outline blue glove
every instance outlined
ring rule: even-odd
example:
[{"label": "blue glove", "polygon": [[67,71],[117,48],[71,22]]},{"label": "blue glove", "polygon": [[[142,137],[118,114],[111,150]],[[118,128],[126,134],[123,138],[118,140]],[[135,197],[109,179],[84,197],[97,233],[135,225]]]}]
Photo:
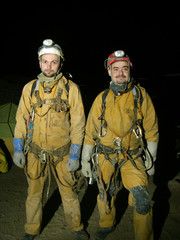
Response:
[{"label": "blue glove", "polygon": [[70,151],[70,156],[66,163],[67,170],[70,172],[71,171],[75,171],[79,168],[79,164],[80,152],[81,146],[76,144],[71,144]]},{"label": "blue glove", "polygon": [[23,168],[25,164],[25,157],[23,151],[24,143],[24,139],[22,138],[14,138],[13,141],[14,149],[14,153],[13,160],[16,165],[21,168]]}]

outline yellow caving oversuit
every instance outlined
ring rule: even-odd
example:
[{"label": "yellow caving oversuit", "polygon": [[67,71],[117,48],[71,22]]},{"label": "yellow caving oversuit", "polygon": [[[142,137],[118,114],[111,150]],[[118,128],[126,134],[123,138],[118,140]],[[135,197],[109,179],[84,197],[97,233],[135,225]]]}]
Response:
[{"label": "yellow caving oversuit", "polygon": [[[138,87],[142,102],[138,101],[136,117],[137,121],[134,123],[135,115],[135,108],[133,90],[132,85],[130,90],[121,95],[115,95],[111,88],[107,94],[104,113],[102,107],[102,96],[104,92],[100,93],[96,98],[91,108],[87,121],[84,146],[96,146],[93,160],[96,162],[96,169],[95,173],[99,187],[99,193],[97,200],[100,217],[100,228],[112,228],[115,224],[115,216],[116,210],[114,205],[115,197],[113,193],[113,182],[120,170],[120,172],[122,183],[127,190],[129,190],[129,204],[134,206],[134,220],[135,240],[153,240],[152,219],[152,210],[150,206],[150,198],[147,192],[146,188],[148,185],[148,178],[142,156],[138,152],[142,153],[142,134],[146,142],[153,142],[157,143],[159,138],[157,118],[153,104],[149,96],[143,87]],[[114,149],[114,153],[109,151],[109,149]]]},{"label": "yellow caving oversuit", "polygon": [[[44,92],[44,89],[41,83],[36,82],[36,87],[32,93],[33,83],[38,80],[34,80],[26,84],[23,90],[16,116],[17,123],[15,129],[15,138],[21,139],[25,139],[25,150],[27,153],[27,160],[25,168],[28,182],[28,193],[26,203],[26,214],[27,218],[25,226],[25,232],[29,234],[35,235],[39,234],[42,220],[42,197],[45,181],[50,175],[50,168],[54,175],[60,192],[65,214],[65,217],[67,222],[73,231],[79,231],[83,229],[83,225],[81,222],[80,206],[77,194],[74,193],[72,189],[75,183],[72,172],[67,171],[66,164],[69,157],[69,152],[70,144],[79,145],[81,147],[84,135],[85,121],[84,109],[80,92],[78,86],[72,81],[67,79],[60,73],[56,78],[51,87],[51,92]],[[41,73],[38,78],[41,79],[46,76]],[[37,86],[39,84],[39,93],[36,97],[37,91]],[[65,85],[68,83],[68,91]],[[40,101],[36,100],[40,97]],[[29,127],[29,124],[34,125]]]}]

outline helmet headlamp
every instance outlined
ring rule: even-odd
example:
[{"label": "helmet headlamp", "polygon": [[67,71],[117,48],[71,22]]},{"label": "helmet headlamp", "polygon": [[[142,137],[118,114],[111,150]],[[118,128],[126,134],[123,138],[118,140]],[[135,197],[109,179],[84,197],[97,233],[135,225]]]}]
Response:
[{"label": "helmet headlamp", "polygon": [[51,39],[47,39],[43,41],[43,46],[48,47],[53,45],[54,44],[52,40]]},{"label": "helmet headlamp", "polygon": [[123,57],[125,54],[123,50],[117,50],[119,51],[115,51],[114,54],[115,57]]},{"label": "helmet headlamp", "polygon": [[43,44],[38,50],[38,57],[40,58],[42,55],[47,54],[55,54],[62,58],[64,61],[64,57],[63,52],[60,46],[59,45],[54,43],[53,40],[49,39],[45,39],[43,42]]},{"label": "helmet headlamp", "polygon": [[118,50],[109,55],[109,57],[105,60],[104,64],[106,69],[108,69],[111,64],[117,61],[127,61],[130,65],[131,69],[133,67],[132,63],[128,55],[127,56],[123,50]]}]

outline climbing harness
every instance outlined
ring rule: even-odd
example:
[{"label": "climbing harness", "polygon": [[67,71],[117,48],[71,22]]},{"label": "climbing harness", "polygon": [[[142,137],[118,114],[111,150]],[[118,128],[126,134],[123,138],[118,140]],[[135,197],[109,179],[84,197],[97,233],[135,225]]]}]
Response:
[{"label": "climbing harness", "polygon": [[[56,169],[57,164],[63,160],[63,156],[65,156],[69,154],[70,144],[71,143],[69,143],[64,146],[52,151],[42,149],[37,145],[36,144],[31,142],[29,146],[29,152],[34,154],[35,158],[40,161],[40,165],[41,165],[40,169],[40,173],[34,178],[30,177],[27,170],[27,164],[25,167],[25,172],[29,179],[34,180],[36,180],[45,175],[44,174],[44,173],[46,166],[47,168],[48,184],[47,192],[47,196],[48,198],[50,188],[51,178],[51,170],[57,181],[58,181],[63,185],[61,181],[60,181],[58,177],[55,169]],[[57,157],[57,160],[55,161],[54,162],[54,157]]]},{"label": "climbing harness", "polygon": [[[139,87],[133,84],[127,91],[132,90],[134,101],[134,120],[132,125],[130,129],[125,133],[123,137],[121,137],[109,127],[105,119],[106,101],[108,93],[110,89],[105,90],[102,96],[102,115],[98,118],[101,122],[99,130],[99,137],[95,138],[96,143],[92,157],[92,162],[93,168],[92,166],[93,177],[97,182],[99,190],[99,195],[102,200],[104,200],[104,206],[106,210],[106,215],[110,211],[110,207],[111,206],[107,207],[108,199],[108,195],[116,197],[116,195],[121,188],[122,188],[122,184],[120,182],[119,169],[125,162],[130,161],[134,167],[140,171],[147,171],[152,165],[152,160],[147,152],[144,144],[142,128],[141,127],[142,123],[142,119],[137,119],[138,103],[141,106],[143,100],[141,92]],[[104,154],[106,160],[108,160],[112,165],[112,170],[109,179],[108,184],[103,182],[101,170],[100,171],[98,160],[99,162],[99,154]],[[113,143],[115,147],[113,148],[103,145],[100,140],[102,138],[106,135],[107,129],[111,131],[115,136]],[[135,161],[138,157],[142,156],[144,153],[149,163],[147,167],[141,170],[137,168]],[[135,149],[130,149],[131,134],[134,134],[136,138],[139,142],[139,146]],[[125,148],[122,145],[123,138],[129,135],[128,146],[129,147]],[[123,154],[123,159],[119,163],[119,154]],[[110,155],[114,155],[113,159],[110,158]]]},{"label": "climbing harness", "polygon": [[[33,93],[34,93],[36,99],[36,103],[32,104],[32,106],[30,114],[28,115],[26,124],[27,128],[27,134],[25,142],[24,151],[25,156],[27,154],[29,149],[29,145],[32,141],[33,131],[33,125],[35,114],[36,114],[40,117],[42,117],[46,115],[49,111],[50,109],[54,109],[57,112],[68,111],[69,109],[68,97],[69,91],[69,83],[68,79],[67,82],[65,85],[67,96],[66,94],[66,99],[62,99],[61,97],[63,92],[63,90],[61,87],[60,79],[56,84],[59,84],[59,86],[56,98],[48,98],[43,100],[40,98],[39,91],[40,82],[39,80],[35,80],[32,85],[30,97],[31,96],[32,99]],[[41,108],[44,105],[49,105],[49,107],[46,111],[46,112],[41,115],[38,114],[37,109],[37,108]]]},{"label": "climbing harness", "polygon": [[[46,194],[48,199],[50,189],[51,179],[51,172],[52,172],[57,182],[58,182],[65,187],[67,187],[62,183],[57,174],[56,169],[57,164],[63,160],[63,157],[69,154],[70,146],[70,141],[69,143],[55,150],[51,151],[42,149],[37,145],[35,143],[31,143],[29,148],[29,152],[34,154],[35,158],[40,161],[40,173],[34,178],[30,177],[27,170],[27,164],[25,167],[25,172],[29,179],[34,180],[36,180],[44,176],[44,172],[47,166],[47,171],[48,183],[47,192]],[[82,174],[80,170],[79,171],[71,172],[72,178],[74,182],[73,186],[72,187],[73,192],[78,193],[85,190],[86,189],[88,185],[87,180]],[[56,156],[57,160],[55,162],[54,160]]]},{"label": "climbing harness", "polygon": [[[116,152],[117,154],[122,153],[124,156],[126,161],[130,160],[134,167],[138,169],[134,161],[136,159],[137,159],[143,152],[148,160],[148,167],[147,167],[142,171],[147,171],[148,169],[152,167],[152,162],[145,146],[143,138],[143,134],[141,124],[142,126],[142,121],[141,119],[137,119],[137,116],[138,104],[142,105],[143,98],[139,87],[135,85],[131,85],[131,87],[127,89],[124,93],[128,92],[128,91],[132,90],[134,101],[134,120],[131,128],[125,133],[123,137],[121,137],[115,132],[107,125],[107,121],[105,119],[106,101],[108,93],[110,89],[106,89],[103,94],[102,97],[102,115],[97,119],[102,121],[101,122],[99,130],[99,137],[101,138],[105,136],[107,132],[107,128],[108,129],[116,136],[114,140],[114,144],[116,148],[111,150],[112,154]],[[130,147],[130,141],[132,132],[134,134],[136,138],[139,142],[139,147],[136,149],[131,150]],[[121,146],[123,138],[129,135],[129,145],[126,149]],[[111,160],[109,158],[106,152],[108,147],[106,147],[106,151],[105,152],[105,147],[103,147],[99,145],[101,147],[98,149],[102,149],[101,153],[105,154],[106,159],[110,160],[112,164],[113,164],[113,160]],[[132,155],[136,156],[132,158]]]},{"label": "climbing harness", "polygon": [[[35,180],[39,178],[44,175],[45,168],[47,168],[48,183],[47,196],[48,198],[50,188],[51,178],[51,171],[58,182],[64,186],[64,185],[57,176],[56,169],[57,164],[63,160],[63,156],[65,156],[69,154],[70,147],[70,143],[69,143],[62,147],[55,150],[49,151],[51,150],[42,149],[32,141],[33,136],[34,124],[35,115],[37,114],[40,118],[46,115],[50,109],[54,109],[57,112],[68,111],[69,109],[68,97],[69,93],[69,83],[68,79],[66,85],[64,82],[66,93],[66,99],[61,98],[63,91],[60,80],[54,84],[59,84],[57,95],[55,98],[41,100],[39,93],[40,80],[38,79],[33,82],[31,91],[30,96],[32,97],[34,93],[36,99],[36,103],[32,104],[32,108],[27,120],[26,124],[27,128],[27,134],[24,149],[24,153],[26,156],[28,152],[33,153],[36,159],[40,161],[40,173],[34,179],[29,175],[27,171],[27,165],[25,166],[25,170],[26,174],[30,179]],[[72,179],[74,179],[73,190],[77,192],[86,187],[86,180],[81,177],[77,173],[71,172]],[[41,115],[38,113],[37,108],[41,108],[44,105],[49,105],[48,109]],[[55,162],[54,159],[56,156],[57,160]]]}]

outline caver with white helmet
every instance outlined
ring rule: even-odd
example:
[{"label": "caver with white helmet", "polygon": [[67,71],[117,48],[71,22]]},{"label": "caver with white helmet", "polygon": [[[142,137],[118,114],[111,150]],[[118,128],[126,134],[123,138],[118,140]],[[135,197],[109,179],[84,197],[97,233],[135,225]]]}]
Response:
[{"label": "caver with white helmet", "polygon": [[51,174],[53,174],[58,186],[63,204],[66,220],[72,230],[76,236],[83,235],[83,239],[88,239],[88,235],[84,230],[81,220],[80,203],[74,189],[76,185],[76,172],[80,164],[79,160],[81,147],[84,135],[85,117],[83,104],[81,94],[77,85],[70,79],[61,72],[61,68],[64,61],[64,56],[61,47],[50,39],[43,40],[43,45],[38,49],[38,54],[41,71],[37,78],[27,83],[23,89],[16,116],[16,124],[13,141],[14,147],[14,155],[13,160],[16,165],[22,168],[24,167],[28,181],[28,196],[26,202],[26,210],[27,220],[25,226],[25,234],[21,240],[32,239],[40,233],[42,220],[42,195],[46,179],[48,178],[47,197],[49,193],[51,180]]},{"label": "caver with white helmet", "polygon": [[43,44],[40,48],[39,46],[38,53],[39,63],[42,73],[47,77],[56,77],[59,73],[62,67],[64,60],[64,55],[62,49],[59,45],[54,43],[53,40],[49,39],[47,39],[43,41]]}]

